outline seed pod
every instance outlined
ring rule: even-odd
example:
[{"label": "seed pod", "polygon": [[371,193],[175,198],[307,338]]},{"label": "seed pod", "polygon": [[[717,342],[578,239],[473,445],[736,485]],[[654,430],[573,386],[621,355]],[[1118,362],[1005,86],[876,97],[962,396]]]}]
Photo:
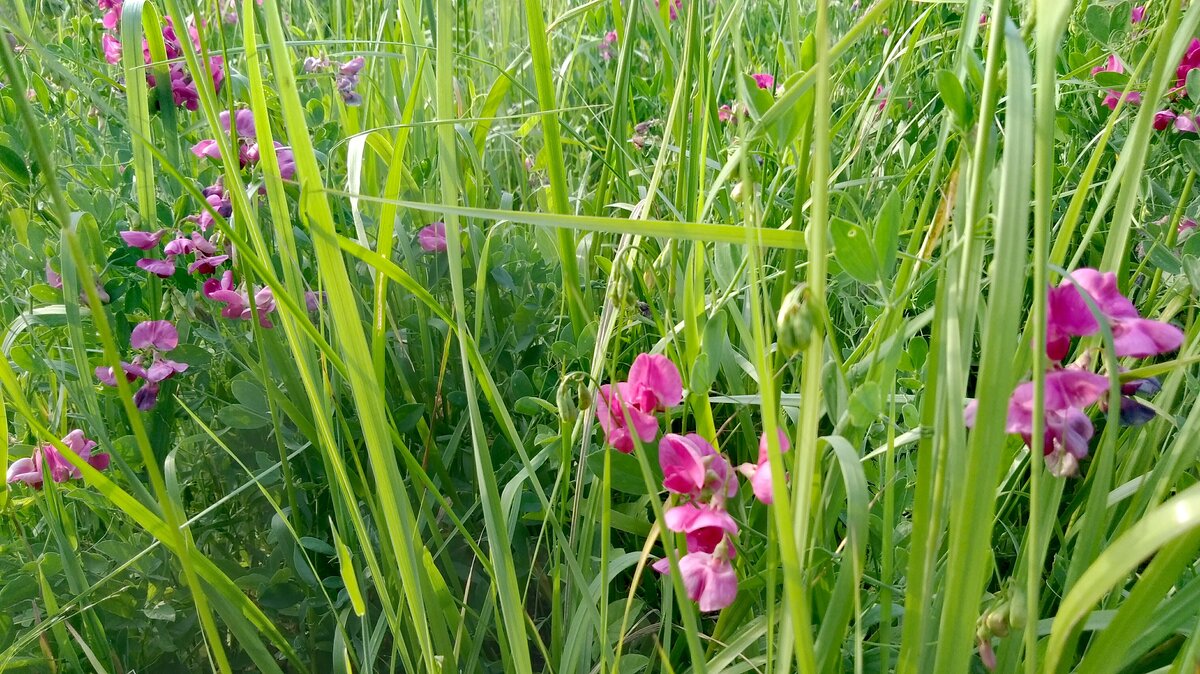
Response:
[{"label": "seed pod", "polygon": [[585,381],[581,377],[578,382],[577,387],[577,405],[580,410],[585,411],[591,407],[592,403],[592,395]]},{"label": "seed pod", "polygon": [[1013,587],[1010,591],[1010,600],[1008,608],[1008,623],[1014,629],[1020,630],[1024,628],[1027,623],[1028,616],[1027,603],[1025,595],[1020,589]]},{"label": "seed pod", "polygon": [[777,320],[777,341],[780,352],[785,356],[790,357],[806,349],[811,342],[813,330],[813,320],[811,308],[809,304],[809,292],[806,284],[801,284],[785,296]]}]

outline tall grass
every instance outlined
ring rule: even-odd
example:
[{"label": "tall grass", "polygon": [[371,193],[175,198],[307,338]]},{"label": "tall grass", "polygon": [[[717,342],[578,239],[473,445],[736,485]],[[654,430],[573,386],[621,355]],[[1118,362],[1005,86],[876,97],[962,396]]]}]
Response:
[{"label": "tall grass", "polygon": [[[1,348],[0,458],[7,465],[50,443],[83,479],[0,491],[0,669],[17,671],[788,672],[1192,672],[1200,665],[1200,492],[1196,486],[1199,241],[1189,237],[1200,148],[1192,132],[1156,129],[1160,109],[1190,110],[1200,78],[1175,79],[1200,20],[1197,6],[1147,5],[1145,21],[1130,23],[1130,4],[774,2],[467,0],[356,2],[126,0],[120,13],[118,65],[104,62],[98,7],[32,0],[0,9],[0,207]],[[764,507],[745,482],[727,507],[737,523],[737,598],[720,612],[699,612],[680,565],[688,541],[670,530],[655,441],[619,454],[596,426],[599,386],[624,379],[639,353],[665,354],[683,374],[684,404],[662,413],[661,431],[704,435],[734,464],[755,463],[763,436],[775,502]],[[1033,438],[1046,433],[1048,288],[1082,266],[1114,272],[1142,315],[1183,327],[1183,347],[1152,361],[1117,357],[1111,328],[1076,343],[1071,360],[1112,380],[1078,477],[1059,477],[1008,428],[1009,399],[1018,382],[1033,380]],[[148,276],[117,232],[183,227],[202,212],[234,254],[226,266],[251,289],[270,288],[277,306],[249,303],[247,321],[223,318],[194,275]],[[131,326],[163,318],[177,325],[186,372],[164,383],[152,411],[139,411],[130,381],[102,388],[91,372],[127,360]],[[249,109],[260,148],[287,145],[293,158],[267,151],[244,167],[220,113]],[[1162,382],[1144,426],[1122,420],[1120,384],[1155,376]],[[99,471],[57,439],[79,427],[114,460]],[[196,82],[196,111],[174,104],[171,68]],[[365,58],[351,99],[332,73],[356,56]],[[445,251],[423,251],[416,232],[443,221]],[[172,59],[162,36],[167,25],[197,27]],[[1100,105],[1106,91],[1141,92],[1141,104]],[[202,190],[220,179],[230,208],[210,207]],[[215,139],[220,161],[188,152],[200,139]],[[1127,71],[1090,75],[1113,52]],[[227,69],[218,88],[209,69],[218,55]],[[973,429],[963,422],[966,401],[977,401]],[[47,283],[46,264],[62,276],[61,290]]]}]

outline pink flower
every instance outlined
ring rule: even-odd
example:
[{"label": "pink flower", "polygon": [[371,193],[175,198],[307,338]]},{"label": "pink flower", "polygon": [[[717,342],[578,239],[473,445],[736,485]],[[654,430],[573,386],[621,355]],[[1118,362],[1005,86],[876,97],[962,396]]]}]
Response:
[{"label": "pink flower", "polygon": [[[140,359],[135,359],[135,363],[122,362],[121,364],[126,381],[131,383],[140,378],[146,378],[146,370],[136,363]],[[99,366],[95,368],[94,372],[97,379],[107,386],[112,387],[117,387],[117,381],[112,367]]]},{"label": "pink flower", "polygon": [[1140,105],[1142,101],[1142,96],[1140,92],[1132,91],[1125,93],[1115,90],[1109,90],[1102,102],[1103,105],[1114,111],[1122,99],[1130,105]]},{"label": "pink flower", "polygon": [[1198,222],[1188,217],[1183,217],[1177,227],[1177,233],[1181,235],[1190,231],[1197,230]]},{"label": "pink flower", "polygon": [[1153,128],[1159,131],[1165,130],[1177,117],[1176,113],[1168,109],[1164,109],[1155,113],[1153,120]]},{"label": "pink flower", "polygon": [[890,35],[890,30],[886,27],[881,27],[880,32],[884,37],[889,37]]},{"label": "pink flower", "polygon": [[888,101],[886,90],[882,85],[877,85],[875,96],[879,101],[878,108],[881,111],[885,109]]},{"label": "pink flower", "polygon": [[[44,480],[43,465],[47,468],[54,482],[61,483],[81,476],[81,472],[71,464],[67,460],[53,445],[47,444],[35,449],[31,457],[16,460],[7,470],[6,479],[8,483],[22,482],[36,489],[41,489]],[[81,430],[76,429],[62,439],[62,443],[96,470],[104,470],[109,466],[111,457],[105,453],[91,454],[97,443],[86,438]]]},{"label": "pink flower", "polygon": [[121,237],[127,246],[144,250],[148,250],[158,246],[160,241],[167,231],[161,229],[156,232],[152,233],[134,230],[129,230],[120,232]]},{"label": "pink flower", "polygon": [[1131,301],[1117,290],[1116,275],[1086,268],[1075,271],[1056,288],[1050,290],[1047,319],[1047,354],[1051,359],[1060,360],[1066,356],[1070,336],[1084,336],[1098,333],[1099,325],[1079,291],[1086,291],[1110,326],[1117,356],[1143,358],[1177,350],[1182,343],[1184,335],[1180,329],[1167,323],[1141,318]]},{"label": "pink flower", "polygon": [[232,121],[230,111],[222,111],[219,115],[219,122],[222,128],[227,132],[236,129],[237,135],[243,139],[252,139],[256,136],[254,119],[252,111],[245,109],[239,109],[232,114]]},{"label": "pink flower", "polygon": [[[773,504],[773,493],[772,472],[769,460],[769,452],[766,433],[760,437],[758,460],[757,464],[745,463],[738,466],[738,470],[749,480],[756,498],[762,503],[768,505]],[[777,430],[781,454],[786,453],[790,450],[790,443],[787,436],[781,428]]]},{"label": "pink flower", "polygon": [[1102,72],[1107,72],[1122,73],[1125,71],[1122,61],[1114,54],[1110,54],[1107,58],[1104,64],[1092,68],[1091,73],[1093,76]]},{"label": "pink flower", "polygon": [[174,275],[176,268],[172,259],[165,259],[143,258],[136,263],[136,266],[161,278],[169,278]]},{"label": "pink flower", "polygon": [[176,362],[165,358],[156,358],[152,365],[146,371],[145,378],[147,382],[154,383],[160,382],[187,370],[189,366],[185,363]]},{"label": "pink flower", "polygon": [[194,251],[207,255],[214,255],[216,252],[216,246],[209,241],[199,232],[192,232],[190,239],[191,245]]},{"label": "pink flower", "polygon": [[718,109],[718,121],[725,123],[730,122],[733,118],[733,110],[731,106],[727,104],[723,104]]},{"label": "pink flower", "polygon": [[1130,23],[1135,24],[1139,23],[1144,20],[1146,8],[1145,6],[1136,6],[1132,8],[1131,12]]},{"label": "pink flower", "polygon": [[149,348],[159,351],[170,351],[178,347],[179,337],[178,332],[170,322],[163,320],[143,321],[135,326],[131,334],[130,341],[131,347],[135,349],[144,349]]},{"label": "pink flower", "polygon": [[[290,147],[284,146],[278,142],[274,142],[275,154],[278,163],[281,176],[283,180],[291,180],[294,176],[296,170],[295,163],[294,154]],[[258,162],[261,157],[261,149],[259,145],[255,144],[250,147],[246,153],[247,162],[253,164]]]},{"label": "pink flower", "polygon": [[659,445],[659,462],[664,474],[663,486],[670,491],[702,501],[714,500],[719,503],[736,494],[738,481],[733,478],[733,471],[728,461],[721,455],[703,438],[695,433],[684,436],[668,433],[662,438]]},{"label": "pink flower", "polygon": [[206,139],[200,141],[192,146],[191,150],[194,155],[199,158],[207,158],[220,161],[221,157],[218,141],[212,139]]},{"label": "pink flower", "polygon": [[221,312],[222,317],[234,319],[241,319],[244,313],[248,312],[248,299],[245,294],[237,291],[234,285],[232,270],[227,270],[220,279],[210,278],[203,283],[202,293],[206,298],[225,305]]},{"label": "pink flower", "polygon": [[732,603],[737,594],[737,576],[728,557],[720,553],[692,552],[680,559],[679,566],[682,582],[690,599],[697,602],[700,610],[706,612],[724,609]]},{"label": "pink flower", "polygon": [[617,40],[617,34],[615,30],[607,32],[599,46],[598,50],[603,60],[607,61],[612,58],[612,49]]},{"label": "pink flower", "polygon": [[44,274],[46,283],[53,288],[60,289],[63,287],[63,281],[61,275],[56,272],[52,267],[49,261],[45,262]]},{"label": "pink flower", "polygon": [[596,407],[597,420],[606,434],[609,444],[615,449],[624,453],[631,453],[635,447],[633,436],[634,432],[642,442],[652,442],[657,435],[659,426],[658,419],[651,414],[640,409],[631,402],[633,392],[627,382],[620,382],[614,386],[606,384],[600,387]]},{"label": "pink flower", "polygon": [[1179,114],[1174,121],[1175,127],[1177,131],[1191,133],[1196,133],[1198,128],[1193,117],[1186,114]]},{"label": "pink flower", "polygon": [[426,226],[419,231],[418,236],[418,243],[422,249],[429,253],[438,252],[445,252],[447,248],[446,228],[444,222],[438,221]]},{"label": "pink flower", "polygon": [[629,372],[628,380],[632,397],[631,402],[646,412],[661,411],[678,405],[682,402],[683,394],[681,375],[672,361],[666,357],[658,354],[643,353],[636,357]]},{"label": "pink flower", "polygon": [[[276,304],[271,287],[263,287],[255,294],[255,304],[261,326],[268,329],[273,327],[272,323],[267,316],[276,310]],[[249,314],[244,318],[249,319]]]},{"label": "pink flower", "polygon": [[1200,39],[1193,38],[1180,61],[1176,71],[1176,81],[1175,88],[1180,89],[1185,87],[1188,72],[1194,69],[1200,68]]},{"label": "pink flower", "polygon": [[183,237],[182,235],[178,235],[176,238],[166,244],[163,250],[166,255],[171,256],[187,254],[193,252],[193,244],[190,238]]},{"label": "pink flower", "polygon": [[757,73],[755,74],[751,75],[759,89],[771,91],[774,87],[775,80],[774,76],[768,73]]},{"label": "pink flower", "polygon": [[722,507],[701,507],[690,503],[671,508],[664,515],[664,523],[669,530],[685,534],[688,551],[712,553],[727,535],[736,535],[738,531],[738,524]]},{"label": "pink flower", "polygon": [[122,50],[121,43],[110,34],[106,33],[101,37],[101,44],[105,59],[110,65],[116,65],[120,63],[122,58]]},{"label": "pink flower", "polygon": [[229,259],[229,255],[218,255],[214,256],[198,256],[188,267],[188,273],[193,274],[210,275],[216,272],[219,266]]},{"label": "pink flower", "polygon": [[305,303],[306,307],[309,312],[315,312],[319,310],[321,304],[324,300],[324,292],[320,293],[312,291],[305,291]]}]

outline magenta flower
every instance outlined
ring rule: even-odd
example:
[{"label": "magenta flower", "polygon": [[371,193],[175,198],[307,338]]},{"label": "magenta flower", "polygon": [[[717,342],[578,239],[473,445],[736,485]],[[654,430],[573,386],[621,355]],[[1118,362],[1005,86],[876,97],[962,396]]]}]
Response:
[{"label": "magenta flower", "polygon": [[1140,23],[1144,20],[1146,8],[1145,6],[1134,6],[1131,11],[1130,23],[1135,24]]},{"label": "magenta flower", "polygon": [[176,268],[173,260],[169,259],[165,259],[143,258],[136,263],[136,266],[161,278],[169,278],[174,275]]},{"label": "magenta flower", "polygon": [[443,222],[437,221],[421,229],[418,234],[418,243],[423,250],[430,253],[439,252],[445,252],[447,248],[446,228]]},{"label": "magenta flower", "polygon": [[[131,383],[140,378],[146,377],[146,370],[140,366],[140,356],[132,363],[122,362],[121,364],[126,381]],[[107,386],[112,387],[117,387],[117,381],[112,367],[99,366],[95,368],[94,372],[97,379]]]},{"label": "magenta flower", "polygon": [[727,104],[723,104],[718,109],[717,117],[719,122],[726,123],[730,122],[733,118],[733,110],[731,106]]},{"label": "magenta flower", "polygon": [[1121,73],[1125,72],[1123,64],[1119,58],[1114,54],[1110,54],[1104,63],[1091,69],[1092,76],[1102,72],[1108,72]]},{"label": "magenta flower", "polygon": [[890,31],[886,26],[880,28],[880,32],[885,38],[890,36]]},{"label": "magenta flower", "polygon": [[222,127],[227,133],[236,128],[237,136],[243,139],[255,139],[256,133],[254,119],[252,111],[245,109],[240,109],[231,114],[229,111],[222,111],[219,115],[219,122]]},{"label": "magenta flower", "polygon": [[739,532],[737,522],[721,507],[701,507],[691,503],[670,508],[664,515],[664,523],[669,530],[685,534],[688,550],[692,552],[713,552],[727,535],[735,535]]},{"label": "magenta flower", "polygon": [[1140,92],[1132,91],[1125,93],[1115,90],[1108,90],[1102,102],[1103,105],[1111,110],[1115,110],[1119,103],[1123,100],[1131,105],[1140,105],[1142,101],[1142,96]]},{"label": "magenta flower", "polygon": [[122,47],[120,42],[115,38],[109,34],[105,33],[101,39],[101,46],[106,61],[112,65],[116,65],[120,63],[122,58]]},{"label": "magenta flower", "polygon": [[209,299],[226,305],[220,314],[226,318],[240,319],[244,312],[248,310],[248,299],[246,295],[237,291],[233,281],[233,274],[232,270],[226,270],[221,279],[211,278],[205,281],[202,287],[202,294]]},{"label": "magenta flower", "polygon": [[188,273],[193,274],[210,275],[215,273],[220,265],[229,259],[229,255],[199,256],[188,266]]},{"label": "magenta flower", "polygon": [[167,231],[161,229],[153,233],[134,230],[129,230],[120,232],[121,237],[127,246],[144,250],[148,250],[158,246],[160,241]]},{"label": "magenta flower", "polygon": [[629,372],[628,380],[632,397],[631,402],[644,411],[649,412],[661,411],[678,405],[682,402],[683,394],[681,375],[672,361],[663,355],[643,353],[636,357]]},{"label": "magenta flower", "polygon": [[305,303],[306,307],[309,312],[317,312],[320,308],[321,303],[324,301],[324,292],[319,293],[312,291],[305,291]]},{"label": "magenta flower", "polygon": [[358,56],[346,62],[340,67],[339,71],[342,75],[349,76],[357,76],[365,64],[365,60],[363,56]]},{"label": "magenta flower", "polygon": [[774,76],[768,73],[757,73],[755,74],[751,75],[759,89],[771,91],[774,87],[775,80]]},{"label": "magenta flower", "polygon": [[659,426],[658,419],[648,412],[642,410],[631,402],[634,393],[628,383],[620,382],[613,386],[606,384],[600,387],[596,407],[597,420],[606,434],[609,444],[615,449],[624,453],[630,453],[635,449],[634,434],[643,442],[652,442],[657,435]]},{"label": "magenta flower", "polygon": [[1155,113],[1153,120],[1153,129],[1160,131],[1165,130],[1177,117],[1176,113],[1168,109],[1164,109]]},{"label": "magenta flower", "polygon": [[682,581],[689,598],[697,602],[700,610],[706,612],[721,610],[730,605],[736,597],[737,589],[737,577],[728,556],[720,550],[714,553],[700,552],[692,552],[680,559],[679,566]]},{"label": "magenta flower", "polygon": [[1047,355],[1054,360],[1061,360],[1067,355],[1070,337],[1097,334],[1100,326],[1079,291],[1086,292],[1110,326],[1113,336],[1116,356],[1144,358],[1176,350],[1182,343],[1184,335],[1180,329],[1167,323],[1141,318],[1131,301],[1122,295],[1117,288],[1115,274],[1085,268],[1075,271],[1056,288],[1049,290],[1047,320]]},{"label": "magenta flower", "polygon": [[1187,73],[1194,69],[1200,68],[1200,39],[1193,38],[1181,59],[1180,63],[1177,67],[1175,88],[1182,89],[1186,86]]},{"label": "magenta flower", "polygon": [[735,495],[738,485],[729,462],[701,436],[694,434],[684,436],[668,433],[659,442],[659,462],[664,474],[663,486],[670,491],[701,501],[721,503],[726,499]]},{"label": "magenta flower", "polygon": [[113,30],[118,25],[122,8],[122,0],[98,0],[97,4],[98,8],[105,11],[102,21],[104,28],[108,30]]},{"label": "magenta flower", "polygon": [[178,332],[170,322],[162,320],[145,321],[138,324],[132,331],[130,341],[131,347],[135,349],[144,349],[149,348],[161,351],[170,351],[178,346],[179,338]]},{"label": "magenta flower", "polygon": [[147,382],[156,384],[167,379],[177,374],[184,372],[189,368],[188,364],[174,361],[164,358],[156,358],[152,365],[147,369],[144,377]]},{"label": "magenta flower", "polygon": [[1180,235],[1196,230],[1198,226],[1197,221],[1189,217],[1183,217],[1180,222],[1177,228],[1177,233]]},{"label": "magenta flower", "polygon": [[193,244],[190,238],[185,237],[180,234],[174,239],[166,244],[163,250],[166,255],[173,256],[187,254],[193,252]]},{"label": "magenta flower", "polygon": [[1187,114],[1180,114],[1174,119],[1174,124],[1177,131],[1191,133],[1196,133],[1198,129],[1194,118]]},{"label": "magenta flower", "polygon": [[[294,177],[296,168],[295,163],[294,154],[290,147],[284,146],[280,143],[274,141],[275,154],[279,167],[282,179],[286,180],[290,180]],[[253,164],[257,163],[261,157],[261,149],[259,143],[249,147],[246,153],[246,158],[248,163]]]},{"label": "magenta flower", "polygon": [[[36,489],[41,489],[44,481],[43,465],[47,468],[54,482],[62,483],[74,478],[81,477],[81,472],[74,466],[51,444],[46,444],[35,449],[31,457],[16,460],[7,470],[6,479],[8,483],[22,482]],[[104,470],[109,466],[111,457],[105,453],[91,454],[97,443],[85,437],[81,430],[75,429],[62,439],[62,443],[96,470]]]},{"label": "magenta flower", "polygon": [[[760,439],[757,464],[745,463],[738,466],[738,471],[749,480],[755,496],[762,504],[769,505],[773,503],[773,493],[772,472],[769,460],[769,453],[767,435],[763,434]],[[790,441],[782,429],[777,429],[781,455],[790,451]]]},{"label": "magenta flower", "polygon": [[191,150],[194,155],[199,158],[207,158],[220,161],[221,157],[218,141],[212,139],[206,139],[200,141],[192,146]]}]

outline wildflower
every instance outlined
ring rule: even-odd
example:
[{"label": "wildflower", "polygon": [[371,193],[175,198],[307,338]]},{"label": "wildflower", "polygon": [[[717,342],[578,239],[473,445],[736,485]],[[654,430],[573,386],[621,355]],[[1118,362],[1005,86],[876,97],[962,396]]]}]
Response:
[{"label": "wildflower", "polygon": [[170,278],[175,274],[176,268],[173,259],[142,258],[136,264],[136,266],[161,278]]},{"label": "wildflower", "polygon": [[1115,90],[1109,90],[1102,102],[1103,105],[1111,110],[1115,110],[1120,101],[1124,101],[1131,105],[1140,105],[1142,101],[1142,97],[1141,93],[1136,91],[1122,92]]},{"label": "wildflower", "polygon": [[240,138],[251,139],[256,137],[253,113],[247,109],[239,109],[231,114],[229,111],[222,111],[219,115],[219,122],[222,128],[227,132],[234,130]]},{"label": "wildflower", "polygon": [[890,36],[890,30],[885,26],[886,27],[881,27],[880,32],[885,38]]},{"label": "wildflower", "polygon": [[664,474],[663,486],[670,491],[698,500],[723,502],[723,500],[736,494],[737,482],[733,475],[733,471],[728,461],[702,437],[696,434],[684,436],[668,433],[661,439],[659,446],[659,462]]},{"label": "wildflower", "polygon": [[636,357],[629,372],[628,382],[632,391],[633,403],[646,412],[660,411],[679,405],[682,401],[683,395],[681,375],[675,365],[666,356],[643,353]]},{"label": "wildflower", "polygon": [[731,106],[727,104],[723,104],[718,108],[718,112],[717,114],[719,122],[726,123],[730,122],[733,118],[733,110]]},{"label": "wildflower", "polygon": [[305,59],[303,63],[303,69],[305,72],[310,74],[320,72],[328,69],[331,65],[329,60],[324,57],[312,57],[310,56]]},{"label": "wildflower", "polygon": [[170,322],[163,320],[140,322],[132,331],[130,339],[131,347],[135,349],[154,349],[160,351],[170,351],[177,347],[179,339],[178,332]]},{"label": "wildflower", "polygon": [[148,250],[157,246],[167,231],[162,229],[152,233],[134,230],[129,230],[120,232],[120,236],[126,245],[135,248],[143,250]]},{"label": "wildflower", "polygon": [[[290,180],[294,177],[296,169],[294,154],[291,148],[276,141],[274,144],[275,155],[279,168],[281,178],[285,180]],[[258,163],[261,157],[261,149],[259,144],[254,144],[248,148],[246,155],[247,163],[252,164]]]},{"label": "wildflower", "polygon": [[737,535],[739,526],[722,505],[711,504],[702,506],[689,503],[668,509],[664,515],[664,522],[668,530],[685,534],[688,550],[692,552],[712,552],[727,535]]},{"label": "wildflower", "polygon": [[[10,483],[22,482],[35,489],[41,489],[44,481],[43,465],[48,469],[52,480],[57,483],[62,483],[82,475],[81,471],[73,465],[51,444],[46,444],[35,449],[31,457],[16,460],[7,470],[6,481]],[[86,438],[81,430],[75,429],[60,440],[80,458],[97,470],[104,470],[109,466],[111,458],[107,453],[91,453],[97,446],[96,442]]]},{"label": "wildflower", "polygon": [[61,275],[55,272],[49,261],[45,262],[44,274],[46,282],[51,288],[61,289],[63,286],[63,281]]},{"label": "wildflower", "polygon": [[881,83],[875,90],[875,96],[879,101],[878,110],[882,111],[886,108],[888,100],[887,91]]},{"label": "wildflower", "polygon": [[1174,121],[1175,127],[1177,131],[1191,133],[1196,133],[1198,129],[1195,120],[1192,116],[1185,114],[1179,114]]},{"label": "wildflower", "polygon": [[105,11],[102,21],[103,27],[108,30],[112,30],[116,28],[120,18],[122,7],[122,0],[98,0],[97,4],[98,8]]},{"label": "wildflower", "polygon": [[[738,471],[749,480],[756,498],[762,503],[768,505],[773,504],[773,494],[772,471],[769,459],[768,438],[764,433],[760,438],[757,464],[745,463],[738,466]],[[777,429],[781,455],[790,451],[790,443],[787,436],[782,429]]]},{"label": "wildflower", "polygon": [[438,221],[426,226],[421,229],[418,234],[418,243],[423,250],[430,253],[439,252],[445,252],[447,248],[446,228],[444,222]]},{"label": "wildflower", "polygon": [[1122,357],[1144,358],[1176,350],[1182,343],[1184,335],[1180,329],[1167,323],[1141,318],[1131,301],[1121,295],[1116,285],[1116,275],[1086,268],[1075,271],[1056,288],[1049,290],[1047,319],[1047,355],[1054,360],[1060,360],[1066,356],[1070,336],[1085,336],[1097,333],[1100,327],[1079,291],[1087,293],[1111,327],[1116,355]]},{"label": "wildflower", "polygon": [[758,73],[751,75],[759,89],[771,91],[774,88],[775,80],[774,76],[768,73]]},{"label": "wildflower", "polygon": [[680,559],[679,566],[682,581],[689,598],[697,602],[700,611],[705,612],[721,610],[730,605],[736,597],[737,589],[737,577],[727,552],[727,543],[723,541],[714,552],[691,552]]},{"label": "wildflower", "polygon": [[1164,109],[1155,113],[1153,120],[1153,129],[1160,131],[1165,130],[1177,117],[1176,113],[1168,109]]},{"label": "wildflower", "polygon": [[1161,385],[1157,378],[1131,380],[1122,384],[1119,415],[1122,424],[1133,426],[1141,425],[1153,419],[1156,415],[1154,409],[1142,403],[1134,394],[1140,394],[1145,397],[1153,396],[1161,389]]},{"label": "wildflower", "polygon": [[1177,234],[1181,236],[1187,233],[1195,231],[1198,225],[1197,221],[1189,217],[1183,217],[1180,222],[1177,228]]},{"label": "wildflower", "polygon": [[359,73],[365,65],[365,60],[362,56],[358,56],[343,64],[339,68],[336,80],[336,89],[342,97],[345,104],[349,106],[361,105],[362,97],[356,90]]},{"label": "wildflower", "polygon": [[248,300],[245,294],[238,292],[235,288],[233,281],[233,274],[232,270],[227,270],[220,279],[212,278],[205,281],[202,287],[202,294],[207,298],[225,305],[221,312],[222,316],[226,318],[241,319],[244,312],[248,311]]},{"label": "wildflower", "polygon": [[[1043,449],[1048,469],[1058,477],[1077,474],[1079,460],[1087,456],[1089,441],[1094,433],[1092,422],[1082,410],[1100,400],[1108,390],[1109,378],[1075,368],[1052,370],[1045,376],[1044,409],[1044,432]],[[1028,447],[1033,447],[1033,382],[1024,382],[1015,389],[1009,401],[1006,428],[1007,432],[1020,435]],[[967,427],[974,427],[977,413],[977,401],[971,401],[963,413]]]},{"label": "wildflower", "polygon": [[633,404],[633,394],[628,383],[621,382],[614,385],[605,384],[600,387],[596,412],[598,421],[605,433],[609,443],[613,448],[624,453],[631,453],[635,447],[633,436],[634,432],[642,442],[652,442],[657,435],[659,426],[657,418]]},{"label": "wildflower", "polygon": [[1194,69],[1200,68],[1200,39],[1193,38],[1190,43],[1177,67],[1175,89],[1183,89],[1186,85],[1187,74]]},{"label": "wildflower", "polygon": [[1144,20],[1146,8],[1145,6],[1134,6],[1131,11],[1130,21],[1132,24],[1136,24],[1140,23]]},{"label": "wildflower", "polygon": [[[167,320],[141,322],[133,329],[130,339],[130,347],[141,352],[131,363],[122,362],[122,370],[127,382],[131,383],[141,379],[145,382],[134,395],[135,406],[141,411],[149,411],[156,403],[160,383],[188,369],[188,364],[171,360],[163,354],[178,347],[179,336],[175,327]],[[117,380],[112,368],[100,366],[95,369],[96,378],[108,386],[117,386]],[[153,362],[147,369],[142,366],[147,358]]]},{"label": "wildflower", "polygon": [[[669,4],[669,17],[670,21],[675,21],[678,17],[678,13],[682,6],[682,0],[671,0]],[[655,7],[659,8],[659,0],[655,0]]]},{"label": "wildflower", "polygon": [[312,291],[306,291],[305,296],[305,301],[306,309],[310,312],[315,312],[319,310],[321,304],[324,300],[325,294]]},{"label": "wildflower", "polygon": [[229,255],[199,256],[188,266],[188,273],[193,274],[210,275],[216,272],[219,266],[229,259]]},{"label": "wildflower", "polygon": [[112,65],[116,65],[120,63],[122,58],[122,50],[121,43],[111,35],[106,33],[101,37],[101,46],[106,61]]},{"label": "wildflower", "polygon": [[617,35],[616,31],[608,31],[605,35],[599,46],[599,52],[603,60],[607,61],[612,58],[612,49],[617,40]]}]

